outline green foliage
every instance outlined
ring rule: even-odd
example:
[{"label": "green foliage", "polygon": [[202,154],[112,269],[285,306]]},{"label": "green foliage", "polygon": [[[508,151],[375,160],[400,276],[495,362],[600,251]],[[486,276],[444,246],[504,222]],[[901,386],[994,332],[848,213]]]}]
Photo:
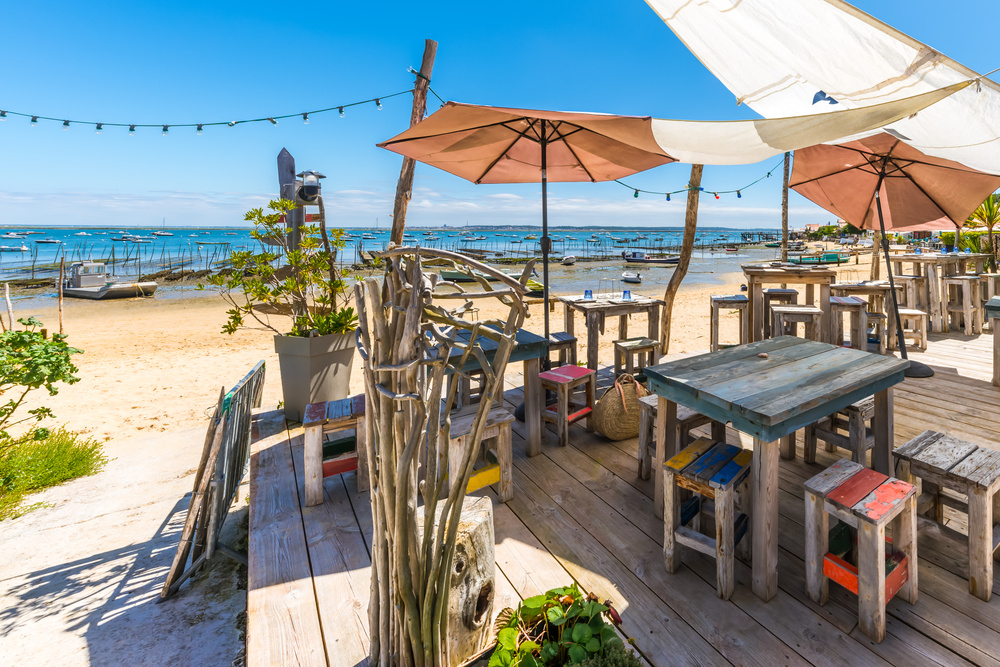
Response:
[{"label": "green foliage", "polygon": [[839,235],[839,228],[835,225],[821,226],[814,232],[809,232],[808,237],[809,240],[819,240],[828,236],[835,236]]},{"label": "green foliage", "polygon": [[848,222],[840,229],[840,233],[844,235],[860,235],[864,232]]},{"label": "green foliage", "polygon": [[558,588],[522,601],[516,611],[501,614],[498,620],[497,646],[490,659],[489,667],[551,667],[579,663],[602,654],[611,647],[623,645],[612,625],[604,621],[604,615],[614,618],[616,614],[607,603],[603,604],[592,594],[584,596],[575,583],[567,587]]},{"label": "green foliage", "polygon": [[[981,245],[981,237],[986,233],[979,231],[962,231],[959,251],[960,250],[964,251],[965,248],[969,248],[973,252],[979,252]],[[945,246],[954,246],[956,234],[955,232],[942,232],[938,238]]]},{"label": "green foliage", "polygon": [[37,429],[18,439],[0,453],[0,520],[17,517],[41,505],[24,506],[24,499],[27,494],[57,485],[74,478],[94,474],[100,471],[109,460],[102,453],[103,442],[83,437],[59,427],[52,431]]},{"label": "green foliage", "polygon": [[[0,454],[6,452],[15,443],[6,430],[13,426],[25,422],[36,422],[54,415],[49,408],[39,407],[27,411],[27,416],[15,418],[15,414],[31,391],[44,388],[51,396],[58,393],[57,383],[75,384],[80,379],[74,375],[78,370],[71,360],[71,355],[82,352],[67,345],[65,335],[55,334],[50,339],[43,336],[41,332],[42,323],[34,317],[18,319],[24,330],[11,330],[0,334],[0,395],[8,398],[0,407]],[[32,437],[44,437],[46,431],[40,429],[37,434],[28,433]]]},{"label": "green foliage", "polygon": [[582,661],[580,667],[642,667],[642,662],[636,654],[622,644],[615,644],[607,647],[603,653],[599,653],[588,657]]},{"label": "green foliage", "polygon": [[[297,336],[321,335],[354,331],[357,325],[357,314],[347,304],[351,301],[350,289],[345,279],[350,272],[336,268],[336,253],[346,246],[343,229],[327,231],[324,225],[305,224],[299,227],[300,240],[298,249],[289,249],[283,215],[298,207],[294,202],[282,199],[269,201],[270,214],[259,208],[251,209],[244,217],[255,225],[250,236],[258,243],[255,249],[234,251],[229,256],[230,272],[209,277],[205,283],[216,288],[232,307],[227,312],[229,318],[222,328],[223,333],[233,334],[251,320],[276,333]],[[279,329],[270,323],[269,315],[287,316],[290,321],[290,327]]]}]

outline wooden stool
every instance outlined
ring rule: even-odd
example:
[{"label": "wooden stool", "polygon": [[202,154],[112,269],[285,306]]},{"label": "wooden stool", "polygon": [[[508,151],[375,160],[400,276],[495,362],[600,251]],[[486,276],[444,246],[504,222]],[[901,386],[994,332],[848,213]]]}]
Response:
[{"label": "wooden stool", "polygon": [[[927,313],[920,310],[908,308],[901,308],[898,310],[902,326],[902,331],[904,338],[904,344],[907,338],[913,339],[914,343],[912,343],[925,352],[927,348],[927,333],[929,321],[929,317]],[[897,335],[887,335],[887,348],[893,350],[897,348]]]},{"label": "wooden stool", "polygon": [[[498,484],[498,496],[501,502],[506,502],[513,497],[512,473],[511,424],[514,418],[512,414],[500,407],[493,407],[489,411],[481,438],[483,459],[489,461],[488,454],[493,453],[495,461],[473,471],[466,489],[467,494],[481,489],[489,485]],[[449,438],[448,473],[449,484],[459,477],[462,461],[466,451],[472,444],[470,437],[478,406],[471,406],[452,415]],[[445,437],[444,428],[440,434]]]},{"label": "wooden stool", "polygon": [[[739,491],[741,503],[736,502],[736,489],[747,482],[752,459],[752,451],[702,437],[664,463],[664,558],[667,571],[674,573],[680,565],[678,545],[686,546],[716,559],[717,594],[720,599],[729,600],[734,588],[734,549],[749,530],[750,497],[749,488]],[[699,518],[707,500],[714,500],[715,538],[708,537],[687,524]],[[677,486],[698,493],[685,503],[680,502]]]},{"label": "wooden stool", "polygon": [[[826,451],[833,452],[839,447],[847,449],[852,453],[852,461],[867,467],[867,452],[874,447],[874,431],[869,425],[875,412],[873,396],[857,402],[825,418],[806,426],[804,438],[804,460],[808,463],[816,463],[817,439],[826,443]],[[847,431],[846,436],[839,431]]]},{"label": "wooden stool", "polygon": [[874,312],[868,311],[866,317],[871,329],[870,333],[866,334],[866,346],[872,342],[872,336],[874,336],[878,354],[885,354],[886,350],[887,325],[887,318],[885,314],[881,312]]},{"label": "wooden stool", "polygon": [[774,306],[771,310],[773,318],[771,331],[780,334],[786,330],[786,327],[790,328],[790,335],[797,335],[797,323],[805,323],[805,337],[810,340],[817,341],[822,341],[822,333],[821,321],[823,313],[821,308],[803,305],[788,305],[784,306]]},{"label": "wooden stool", "polygon": [[[638,454],[639,474],[640,479],[649,479],[651,474],[653,453],[655,449],[654,428],[657,413],[658,395],[649,395],[639,398],[640,418]],[[710,418],[685,407],[678,405],[677,410],[677,432],[673,442],[678,443],[678,447],[685,447],[697,438],[690,434],[693,429],[706,424],[712,424],[712,440],[725,443],[726,436],[725,425]]]},{"label": "wooden stool", "polygon": [[993,331],[993,373],[992,384],[995,386],[1000,386],[1000,329],[997,328],[1000,326],[1000,295],[990,299],[984,307],[985,316],[991,323],[991,327]]},{"label": "wooden stool", "polygon": [[838,345],[844,345],[843,315],[847,313],[850,317],[850,348],[867,351],[867,302],[860,298],[851,296],[843,297],[832,296],[830,301],[835,327],[834,343]]},{"label": "wooden stool", "polygon": [[767,288],[762,289],[764,318],[763,327],[763,336],[766,339],[771,337],[771,327],[772,321],[771,308],[773,303],[789,305],[798,303],[798,291],[790,288]]},{"label": "wooden stool", "polygon": [[[980,275],[981,286],[980,287],[981,295],[984,305],[996,297],[1000,297],[1000,273],[985,273]],[[987,314],[984,314],[983,327],[995,332],[991,319]]]},{"label": "wooden stool", "polygon": [[[922,493],[917,502],[918,509],[930,508],[939,524],[943,517],[943,503],[966,512],[968,516],[969,592],[985,601],[990,601],[993,579],[993,560],[1000,528],[994,524],[1000,516],[1000,452],[985,448],[928,430],[894,451],[899,478],[912,483],[914,476],[922,480]],[[946,487],[967,496],[967,502],[940,495],[940,487]]]},{"label": "wooden stool", "polygon": [[925,301],[927,277],[922,275],[893,275],[894,281],[904,287],[904,300],[906,308],[919,309],[928,307]]},{"label": "wooden stool", "polygon": [[946,310],[948,316],[944,320],[944,331],[948,333],[950,325],[957,329],[961,327],[965,335],[971,335],[982,332],[982,315],[980,293],[980,280],[978,276],[966,275],[946,276],[943,281],[948,294],[948,300]]},{"label": "wooden stool", "polygon": [[[913,485],[866,468],[855,462],[843,459],[805,483],[806,573],[806,590],[811,599],[821,605],[826,603],[828,596],[828,581],[832,579],[858,596],[860,630],[872,641],[881,642],[885,635],[885,604],[898,593],[911,604],[917,603],[917,557],[915,489]],[[842,540],[848,548],[839,548],[837,553],[830,553],[829,513],[858,532],[857,567],[843,559],[853,540]],[[886,551],[886,526],[891,523],[892,553]]]},{"label": "wooden stool", "polygon": [[738,311],[739,321],[739,344],[745,344],[748,340],[748,313],[749,301],[746,295],[718,296],[713,295],[710,299],[710,350],[714,352],[719,350],[719,324],[720,310],[724,308]]},{"label": "wooden stool", "polygon": [[[306,506],[323,504],[323,478],[356,470],[359,491],[367,491],[369,484],[367,463],[365,409],[365,397],[363,393],[353,397],[338,400],[313,403],[307,406],[304,416],[304,444],[305,502]],[[323,460],[323,435],[351,429],[355,429],[355,448],[328,461]]]},{"label": "wooden stool", "polygon": [[616,378],[621,372],[624,363],[624,371],[630,375],[634,374],[636,370],[640,371],[647,366],[659,363],[660,353],[660,342],[643,337],[632,338],[614,341],[614,361]]},{"label": "wooden stool", "polygon": [[559,352],[558,361],[560,366],[567,364],[567,358],[570,365],[577,365],[577,338],[573,335],[566,332],[556,332],[549,335],[549,356],[554,352]]},{"label": "wooden stool", "polygon": [[[596,371],[585,367],[566,365],[539,374],[542,390],[549,389],[557,393],[558,402],[542,411],[542,419],[556,423],[559,441],[562,446],[568,446],[569,425],[582,419],[587,419],[585,426],[589,432],[594,430],[589,416],[593,411],[596,389]],[[576,387],[585,385],[585,403],[581,406],[572,406],[570,399]]]}]

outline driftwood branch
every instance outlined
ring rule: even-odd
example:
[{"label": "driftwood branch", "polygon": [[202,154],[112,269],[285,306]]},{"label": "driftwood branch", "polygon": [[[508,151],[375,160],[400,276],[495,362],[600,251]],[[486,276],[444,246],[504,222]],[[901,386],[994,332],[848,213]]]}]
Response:
[{"label": "driftwood branch", "polygon": [[692,165],[688,192],[684,231],[680,258],[677,266],[672,274],[664,293],[664,304],[661,322],[660,344],[664,355],[668,353],[670,336],[670,327],[673,303],[677,292],[688,270],[694,245],[703,165]]}]

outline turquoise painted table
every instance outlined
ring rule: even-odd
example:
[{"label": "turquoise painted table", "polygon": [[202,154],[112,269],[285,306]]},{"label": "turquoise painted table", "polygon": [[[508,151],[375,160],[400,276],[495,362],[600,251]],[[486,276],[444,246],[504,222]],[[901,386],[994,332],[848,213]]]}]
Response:
[{"label": "turquoise painted table", "polygon": [[753,490],[752,535],[754,592],[766,602],[777,593],[778,457],[794,458],[796,431],[863,398],[875,395],[873,469],[889,475],[893,440],[892,387],[903,380],[908,361],[794,337],[783,336],[646,368],[647,387],[658,395],[655,491],[658,515],[663,516],[663,463],[679,450],[675,437],[678,405],[689,408],[754,437],[751,485]]}]

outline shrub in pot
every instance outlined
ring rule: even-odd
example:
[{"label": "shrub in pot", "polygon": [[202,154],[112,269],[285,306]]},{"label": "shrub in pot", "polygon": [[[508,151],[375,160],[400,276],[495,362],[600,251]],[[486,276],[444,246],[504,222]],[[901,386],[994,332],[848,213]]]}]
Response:
[{"label": "shrub in pot", "polygon": [[243,326],[273,330],[275,349],[279,357],[285,416],[300,422],[306,406],[312,402],[345,398],[348,394],[355,347],[354,336],[358,316],[350,304],[351,293],[345,280],[349,272],[336,266],[336,253],[346,246],[343,229],[326,230],[321,202],[320,223],[301,225],[298,248],[289,248],[283,217],[298,205],[281,198],[268,203],[268,213],[260,208],[251,209],[244,217],[255,225],[251,233],[256,247],[231,252],[226,270],[208,278],[207,284],[217,288],[231,306],[222,332],[232,334]]}]

